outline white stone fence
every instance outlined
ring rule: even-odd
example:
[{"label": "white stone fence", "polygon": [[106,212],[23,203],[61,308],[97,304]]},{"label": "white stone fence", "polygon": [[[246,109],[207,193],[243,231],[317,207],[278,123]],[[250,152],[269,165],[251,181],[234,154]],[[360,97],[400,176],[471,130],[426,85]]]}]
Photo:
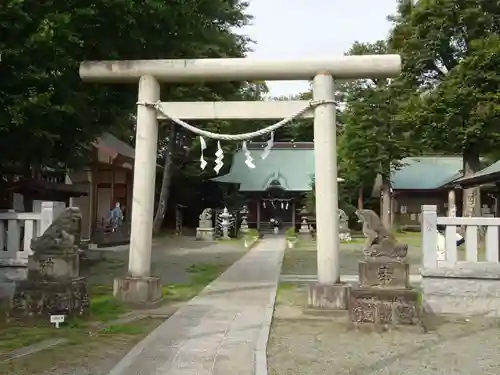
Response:
[{"label": "white stone fence", "polygon": [[50,225],[65,209],[65,204],[62,202],[48,202],[34,201],[34,212],[30,213],[16,212],[0,212],[0,260],[23,260],[27,261],[28,256],[33,253],[30,248],[32,238],[42,235]]},{"label": "white stone fence", "polygon": [[[499,240],[500,218],[482,217],[437,217],[437,207],[432,205],[423,205],[422,210],[422,236],[423,266],[421,270],[422,301],[424,311],[432,313],[442,314],[475,315],[500,317],[500,279]],[[457,248],[457,231],[458,227],[465,227],[465,254],[460,254]],[[438,226],[445,226],[444,232],[445,236],[444,246],[440,245],[437,230]],[[485,228],[484,255],[482,243],[479,247],[479,234],[480,228]],[[438,247],[444,247],[444,256],[438,257]]]},{"label": "white stone fence", "polygon": [[[424,205],[422,208],[422,230],[423,264],[425,268],[446,268],[453,267],[463,261],[468,262],[479,262],[479,228],[482,227],[486,229],[485,239],[484,258],[480,261],[499,263],[499,238],[500,218],[486,217],[437,217],[437,207],[433,205]],[[465,259],[459,260],[457,245],[457,228],[465,227]],[[439,246],[438,241],[437,230],[438,226],[445,226],[445,240],[444,259],[439,259],[437,249]]]}]

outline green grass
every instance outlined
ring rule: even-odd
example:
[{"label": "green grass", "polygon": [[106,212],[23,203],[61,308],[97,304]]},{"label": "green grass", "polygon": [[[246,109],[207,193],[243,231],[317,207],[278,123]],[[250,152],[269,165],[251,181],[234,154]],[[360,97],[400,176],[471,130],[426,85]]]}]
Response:
[{"label": "green grass", "polygon": [[[49,338],[61,337],[69,340],[66,343],[49,348],[12,361],[0,363],[0,373],[7,375],[49,374],[61,369],[68,369],[65,373],[72,373],[69,369],[76,369],[84,367],[92,367],[92,363],[101,361],[107,358],[109,352],[113,353],[114,350],[126,350],[162,323],[165,319],[153,318],[146,318],[127,323],[112,325],[104,329],[88,328],[84,329],[54,328],[45,328],[42,337],[34,337],[34,341],[25,339],[36,336],[33,332],[41,333],[43,329],[11,328],[7,338],[4,331],[0,331],[0,355],[17,348],[31,344]],[[17,339],[10,337],[15,334],[20,337]]]},{"label": "green grass", "polygon": [[198,294],[209,284],[224,272],[228,265],[205,263],[200,263],[198,264],[193,264],[185,270],[191,275],[191,279],[189,283],[181,284],[170,284],[162,288],[163,296],[166,301],[171,301],[173,302],[189,300]]},{"label": "green grass", "polygon": [[305,306],[307,303],[307,287],[304,286],[297,283],[292,283],[282,282],[278,284],[276,299],[276,305],[294,305]]},{"label": "green grass", "polygon": [[136,324],[139,322],[130,322],[132,323],[118,324],[113,324],[106,327],[100,332],[103,334],[110,335],[114,334],[125,335],[141,335],[147,333],[149,330],[145,326],[141,324]]},{"label": "green grass", "polygon": [[[125,313],[131,311],[129,307],[112,296],[112,285],[93,285],[89,287],[90,301],[90,316],[85,319],[69,319],[63,323],[59,329],[49,326],[19,327],[10,326],[0,329],[0,354],[22,347],[30,345],[51,338],[61,337],[68,338],[72,342],[79,342],[88,338],[89,331],[97,330],[100,334],[111,335],[136,335],[145,334],[150,329],[148,325],[139,321],[123,324],[111,324],[102,329],[96,328],[95,322],[106,323],[117,319]],[[170,284],[163,288],[164,299],[166,303],[186,301],[194,297],[225,270],[229,265],[205,263],[197,263],[189,266],[186,270],[191,276],[189,284]]]},{"label": "green grass", "polygon": [[112,285],[92,285],[90,288],[90,319],[95,321],[106,322],[117,319],[122,315],[131,309],[125,304],[113,297]]},{"label": "green grass", "polygon": [[51,336],[54,337],[54,329],[49,327],[31,327],[27,328],[23,327],[8,327],[0,330],[0,353],[6,352],[12,350],[39,342]]},{"label": "green grass", "polygon": [[58,329],[46,323],[27,327],[9,326],[0,329],[0,353],[12,350],[33,344],[51,338],[65,337],[73,341],[78,341],[87,336],[89,331],[96,328],[91,323],[98,322],[104,323],[117,319],[123,314],[130,310],[126,305],[115,299],[112,295],[112,287],[107,285],[94,285],[89,288],[90,300],[90,313],[88,317],[84,318],[70,318],[65,320]]}]

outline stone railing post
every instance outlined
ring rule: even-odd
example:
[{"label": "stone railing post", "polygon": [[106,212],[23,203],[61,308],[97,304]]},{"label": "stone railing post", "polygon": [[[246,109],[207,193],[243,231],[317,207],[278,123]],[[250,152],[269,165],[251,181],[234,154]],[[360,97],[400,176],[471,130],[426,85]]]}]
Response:
[{"label": "stone railing post", "polygon": [[41,203],[41,218],[37,226],[37,233],[40,237],[47,229],[57,217],[63,213],[66,207],[64,202],[53,202],[45,201]]},{"label": "stone railing post", "polygon": [[421,233],[422,237],[423,263],[424,268],[437,268],[437,206],[433,205],[423,205],[422,208]]}]

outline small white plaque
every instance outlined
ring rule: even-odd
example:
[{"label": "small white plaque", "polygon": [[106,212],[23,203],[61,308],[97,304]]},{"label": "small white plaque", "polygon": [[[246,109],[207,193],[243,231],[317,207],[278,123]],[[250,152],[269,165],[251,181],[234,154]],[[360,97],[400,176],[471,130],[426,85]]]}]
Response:
[{"label": "small white plaque", "polygon": [[51,315],[50,318],[50,322],[53,324],[55,324],[55,328],[59,328],[60,324],[64,322],[65,320],[65,315]]}]

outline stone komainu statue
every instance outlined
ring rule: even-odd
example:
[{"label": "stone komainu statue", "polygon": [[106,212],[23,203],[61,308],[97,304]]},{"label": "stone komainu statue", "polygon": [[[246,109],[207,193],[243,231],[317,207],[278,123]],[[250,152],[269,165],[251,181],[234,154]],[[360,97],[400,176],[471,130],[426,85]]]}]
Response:
[{"label": "stone komainu statue", "polygon": [[82,217],[80,209],[76,207],[69,207],[58,217],[54,221],[41,236],[33,239],[31,243],[31,248],[35,254],[71,252],[76,252],[80,244],[81,226],[81,219]]},{"label": "stone komainu statue", "polygon": [[408,250],[408,245],[398,243],[394,237],[385,226],[384,226],[379,217],[373,210],[362,209],[355,212],[355,213],[359,220],[363,225],[363,234],[367,237],[363,251],[367,257],[384,257],[400,259],[406,257]]},{"label": "stone komainu statue", "polygon": [[343,209],[338,209],[338,219],[339,223],[343,224],[347,224],[349,218]]},{"label": "stone komainu statue", "polygon": [[199,216],[199,220],[202,221],[208,221],[212,220],[212,210],[211,208],[207,208],[202,211],[202,212]]}]

